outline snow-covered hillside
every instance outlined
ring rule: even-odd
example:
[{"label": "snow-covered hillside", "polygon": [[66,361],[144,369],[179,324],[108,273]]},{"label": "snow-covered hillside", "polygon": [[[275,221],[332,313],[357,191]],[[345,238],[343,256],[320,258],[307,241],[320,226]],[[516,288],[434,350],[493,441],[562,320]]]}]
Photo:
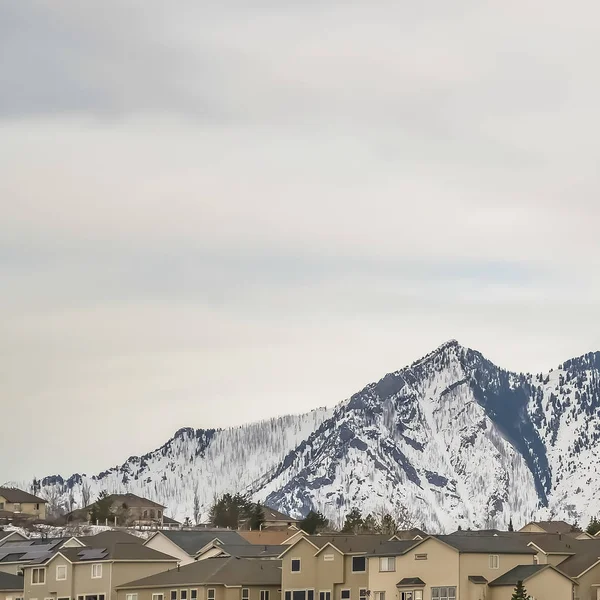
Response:
[{"label": "snow-covered hillside", "polygon": [[516,525],[537,516],[555,516],[583,522],[600,512],[600,352],[575,359],[546,374],[530,375],[511,373],[500,369],[477,352],[450,341],[407,368],[388,375],[338,405],[334,410],[320,409],[304,415],[285,417],[221,431],[182,429],[161,448],[142,457],[132,457],[121,466],[95,476],[47,477],[42,482],[42,493],[60,495],[61,503],[81,505],[81,482],[89,482],[94,498],[100,490],[129,490],[168,505],[168,514],[180,519],[193,514],[193,490],[197,489],[205,515],[215,495],[239,491],[298,517],[315,507],[337,522],[355,505],[365,513],[385,509],[394,513],[408,509],[415,523],[434,531],[446,531],[457,527],[505,526],[511,517]]}]

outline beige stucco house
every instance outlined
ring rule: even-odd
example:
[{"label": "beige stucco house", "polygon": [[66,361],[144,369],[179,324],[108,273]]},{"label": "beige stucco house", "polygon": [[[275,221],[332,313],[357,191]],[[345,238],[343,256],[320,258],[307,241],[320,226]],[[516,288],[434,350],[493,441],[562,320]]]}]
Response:
[{"label": "beige stucco house", "polygon": [[[110,503],[110,508],[111,516],[104,521],[109,526],[161,526],[163,523],[165,507],[158,503],[131,493],[123,494],[112,494],[108,496],[106,500]],[[66,522],[90,522],[95,504],[91,505],[78,509],[65,516]]]},{"label": "beige stucco house", "polygon": [[566,575],[549,564],[523,565],[516,567],[495,580],[489,583],[489,600],[511,600],[515,587],[519,581],[523,582],[528,595],[536,600],[571,600],[575,597],[577,584]]},{"label": "beige stucco house", "polygon": [[136,581],[117,586],[118,600],[279,600],[281,587],[281,569],[279,561],[251,560],[231,557],[229,558],[214,558],[197,562]]},{"label": "beige stucco house", "polygon": [[24,581],[22,576],[18,576],[0,572],[0,600],[22,600],[23,598]]},{"label": "beige stucco house", "polygon": [[0,511],[13,514],[18,517],[46,520],[46,507],[47,501],[32,494],[16,488],[0,487]]},{"label": "beige stucco house", "polygon": [[177,559],[153,550],[137,543],[115,543],[111,548],[62,548],[48,557],[42,557],[24,566],[24,600],[116,600],[116,587],[132,579],[149,576],[177,566]]}]

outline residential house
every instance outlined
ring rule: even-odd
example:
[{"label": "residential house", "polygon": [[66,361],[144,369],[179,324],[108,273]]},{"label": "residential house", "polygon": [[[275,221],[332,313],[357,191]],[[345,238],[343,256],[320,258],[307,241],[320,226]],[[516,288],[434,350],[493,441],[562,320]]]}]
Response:
[{"label": "residential house", "polygon": [[23,576],[18,576],[1,572],[0,573],[0,600],[23,600],[24,580]]},{"label": "residential house", "polygon": [[[345,535],[321,536],[300,536],[294,544],[289,544],[281,554],[282,564],[282,588],[284,596],[283,600],[366,600],[368,587],[367,555],[374,552],[383,544],[387,544],[389,536],[373,535]],[[407,548],[416,543],[416,541],[393,542]]]},{"label": "residential house", "polygon": [[482,600],[490,598],[487,584],[518,565],[533,564],[536,551],[528,547],[525,538],[492,536],[487,537],[447,535],[429,537],[412,545],[406,542],[388,542],[369,554],[368,583],[367,587],[374,600]]},{"label": "residential house", "polygon": [[[110,510],[111,516],[104,521],[109,525],[120,526],[134,526],[157,527],[162,526],[164,517],[164,506],[158,503],[131,493],[124,494],[112,494],[107,497],[107,502],[110,502]],[[76,510],[65,516],[66,522],[90,522],[92,518],[95,502],[85,507]]]},{"label": "residential house", "polygon": [[250,545],[238,532],[226,529],[214,529],[172,531],[168,530],[158,531],[145,542],[146,546],[177,558],[182,566],[194,562],[197,555],[215,543],[223,545]]},{"label": "residential house", "polygon": [[63,537],[65,538],[36,538],[21,540],[8,541],[0,545],[0,572],[16,575],[22,574],[24,566],[43,556],[50,556],[64,546],[70,546],[81,547],[85,545],[74,538]]},{"label": "residential house", "polygon": [[177,559],[151,549],[141,544],[118,542],[108,548],[64,547],[49,555],[42,556],[24,565],[24,600],[116,600],[116,587],[130,580],[145,577],[177,567]]},{"label": "residential house", "polygon": [[[261,530],[266,529],[282,529],[284,530],[290,528],[297,530],[301,520],[293,518],[290,516],[269,507],[262,505],[261,506],[264,516],[264,521],[261,526]],[[240,529],[250,529],[249,524],[249,520],[248,520],[240,524]]]},{"label": "residential house", "polygon": [[281,562],[268,560],[263,561],[230,557],[228,558],[214,558],[196,562],[152,576],[117,586],[117,600],[279,600],[281,587]]},{"label": "residential house", "polygon": [[527,533],[542,533],[555,534],[570,535],[576,537],[584,532],[582,532],[574,525],[562,520],[555,521],[545,521],[531,522],[522,527],[518,532]]},{"label": "residential house", "polygon": [[577,587],[577,583],[559,570],[549,564],[537,564],[532,565],[521,565],[513,568],[488,584],[491,593],[488,597],[492,600],[511,600],[516,586],[519,581],[525,586],[528,596],[533,600],[571,600],[574,596],[574,591]]},{"label": "residential house", "polygon": [[47,501],[34,495],[16,488],[6,487],[0,487],[0,511],[7,513],[12,513],[15,517],[45,520],[46,516],[46,507]]},{"label": "residential house", "polygon": [[578,584],[573,597],[577,600],[600,600],[600,539],[575,539],[567,536],[546,534],[533,536],[528,546],[537,551],[536,561],[540,564],[550,564],[571,578]]}]

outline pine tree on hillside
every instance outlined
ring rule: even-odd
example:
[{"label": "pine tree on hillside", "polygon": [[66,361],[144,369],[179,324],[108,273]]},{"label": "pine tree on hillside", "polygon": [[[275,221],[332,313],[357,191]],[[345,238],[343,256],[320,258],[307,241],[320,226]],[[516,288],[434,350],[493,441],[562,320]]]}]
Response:
[{"label": "pine tree on hillside", "polygon": [[530,600],[530,596],[527,593],[522,581],[518,581],[512,596],[510,600]]},{"label": "pine tree on hillside", "polygon": [[347,533],[357,533],[362,528],[363,524],[363,520],[361,512],[358,508],[353,508],[346,516],[342,530],[342,532]]},{"label": "pine tree on hillside", "polygon": [[597,517],[593,517],[590,522],[586,530],[586,532],[590,535],[595,536],[600,530],[600,521]]},{"label": "pine tree on hillside", "polygon": [[307,516],[301,521],[300,526],[301,529],[310,535],[313,535],[327,528],[329,524],[327,519],[323,515],[322,513],[313,511],[311,510]]},{"label": "pine tree on hillside", "polygon": [[514,532],[514,528],[512,518],[512,516],[509,521],[508,527],[508,531],[510,532]]}]

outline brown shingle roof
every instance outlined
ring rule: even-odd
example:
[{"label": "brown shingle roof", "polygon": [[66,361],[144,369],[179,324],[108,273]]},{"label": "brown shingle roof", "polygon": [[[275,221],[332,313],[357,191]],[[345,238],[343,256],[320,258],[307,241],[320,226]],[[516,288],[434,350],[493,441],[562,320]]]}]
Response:
[{"label": "brown shingle roof", "polygon": [[209,584],[216,585],[261,585],[268,586],[281,585],[281,562],[274,560],[258,560],[231,557],[229,558],[212,558],[192,563],[177,569],[177,568],[118,586],[117,589],[137,589],[166,586],[171,587]]},{"label": "brown shingle roof", "polygon": [[144,539],[134,535],[125,532],[123,531],[111,530],[109,531],[104,531],[94,535],[77,537],[85,546],[98,548],[101,547],[111,547],[118,543],[130,543],[143,545]]},{"label": "brown shingle roof", "polygon": [[291,537],[297,534],[298,532],[290,529],[276,530],[269,528],[263,530],[243,531],[239,531],[239,535],[252,544],[278,545],[283,543]]},{"label": "brown shingle roof", "polygon": [[306,536],[308,540],[320,549],[329,543],[345,554],[359,554],[364,553],[375,554],[385,544],[391,544],[393,543],[400,544],[405,542],[389,542],[390,535],[370,534],[349,535],[343,534],[338,535]]},{"label": "brown shingle roof", "polygon": [[7,487],[0,487],[0,496],[4,497],[7,502],[14,503],[47,503],[47,500],[33,495],[20,489]]},{"label": "brown shingle roof", "polygon": [[170,561],[177,562],[176,558],[137,543],[125,543],[117,542],[113,546],[106,548],[100,547],[92,548],[88,547],[68,548],[63,548],[55,552],[50,556],[41,557],[39,560],[31,562],[34,564],[45,564],[55,556],[59,552],[66,558],[73,563],[82,562],[100,562],[108,560],[121,561]]},{"label": "brown shingle roof", "polygon": [[520,536],[474,536],[470,535],[462,536],[454,534],[450,535],[431,536],[455,548],[461,553],[479,553],[510,554],[535,554],[538,552],[527,546],[528,542],[527,538]]},{"label": "brown shingle roof", "polygon": [[534,524],[538,526],[543,529],[547,533],[557,533],[566,534],[574,531],[575,527],[571,524],[561,520],[556,521],[543,521],[528,523],[530,524]]}]

